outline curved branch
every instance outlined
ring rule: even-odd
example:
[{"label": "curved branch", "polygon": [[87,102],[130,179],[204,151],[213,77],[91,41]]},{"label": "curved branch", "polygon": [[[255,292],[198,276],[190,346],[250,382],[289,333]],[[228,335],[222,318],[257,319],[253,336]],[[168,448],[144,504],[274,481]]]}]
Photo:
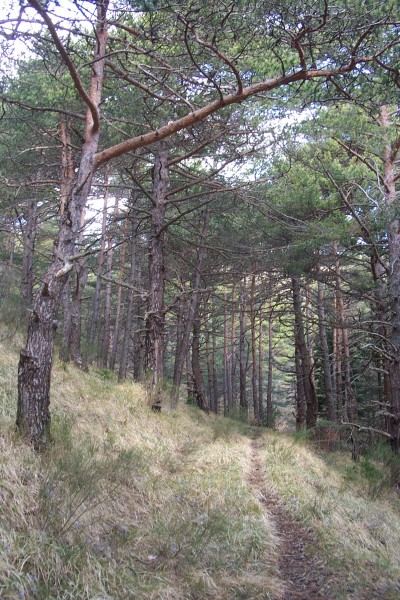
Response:
[{"label": "curved branch", "polygon": [[251,97],[264,92],[268,92],[280,87],[299,81],[309,81],[321,78],[326,79],[331,76],[344,74],[350,72],[354,67],[353,60],[347,65],[337,69],[320,69],[305,71],[301,70],[291,74],[278,76],[264,81],[253,84],[243,89],[241,95],[236,92],[222,96],[209,104],[194,111],[178,119],[145,134],[133,137],[97,153],[95,161],[95,170],[101,165],[128,152],[147,146],[167,138],[180,131],[202,121],[212,114],[227,106],[240,103]]}]

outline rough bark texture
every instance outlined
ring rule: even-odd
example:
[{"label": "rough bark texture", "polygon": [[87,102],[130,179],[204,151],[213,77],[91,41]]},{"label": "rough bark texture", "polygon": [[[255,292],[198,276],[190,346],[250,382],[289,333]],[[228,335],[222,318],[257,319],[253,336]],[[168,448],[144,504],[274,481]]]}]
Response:
[{"label": "rough bark texture", "polygon": [[153,173],[153,204],[151,212],[151,227],[149,249],[149,285],[147,331],[148,336],[147,353],[147,369],[151,378],[151,401],[153,406],[161,406],[161,387],[164,374],[164,334],[165,316],[164,312],[165,274],[164,240],[165,236],[165,216],[169,178],[168,161],[168,151],[164,145],[160,143],[156,152]]},{"label": "rough bark texture", "polygon": [[[90,96],[91,104],[86,118],[85,139],[82,149],[81,158],[75,183],[68,197],[61,220],[59,235],[54,246],[54,261],[43,277],[41,286],[35,295],[28,328],[28,336],[25,348],[21,351],[18,372],[18,389],[17,426],[21,433],[27,437],[37,449],[47,441],[50,422],[50,383],[54,344],[57,322],[58,311],[65,285],[72,267],[72,259],[81,222],[81,218],[88,196],[94,171],[94,158],[99,144],[99,131],[98,124],[103,78],[104,58],[107,36],[105,25],[106,13],[106,5],[98,5],[98,22],[96,30],[96,46],[90,84]],[[35,9],[43,12],[41,5],[35,2]]]},{"label": "rough bark texture", "polygon": [[[194,319],[198,318],[201,299],[200,285],[201,281],[203,264],[205,256],[205,240],[208,232],[209,216],[209,211],[207,210],[204,215],[203,227],[200,236],[200,241],[197,250],[197,256],[194,275],[192,283],[192,288],[193,292],[185,323],[182,337],[179,344],[179,351],[176,362],[175,375],[175,398],[178,395],[183,371],[183,367],[189,347],[190,334],[194,327]],[[200,403],[204,405],[204,400],[202,397]]]},{"label": "rough bark texture", "polygon": [[83,355],[81,343],[82,337],[82,306],[83,294],[88,278],[88,269],[83,259],[77,262],[74,275],[74,285],[72,290],[71,305],[71,323],[70,346],[70,355],[73,362],[79,369],[87,369],[86,360]]},{"label": "rough bark texture", "polygon": [[208,413],[208,405],[205,397],[201,366],[200,357],[200,342],[201,328],[200,307],[199,303],[195,308],[193,320],[192,352],[192,363],[193,385],[193,395],[196,401],[197,406]]},{"label": "rough bark texture", "polygon": [[192,350],[192,365],[194,389],[194,394],[198,407],[207,412],[209,408],[205,397],[200,360],[200,338],[201,330],[200,309],[201,295],[200,288],[202,273],[202,269],[205,256],[205,242],[208,230],[209,216],[209,211],[207,210],[204,215],[203,225],[200,237],[200,242],[197,251],[197,258],[193,289],[194,287],[191,309],[192,321],[193,327]]},{"label": "rough bark texture", "polygon": [[[111,306],[112,284],[113,251],[113,232],[109,230],[107,238],[106,263],[105,267],[106,277],[104,308],[102,334],[102,341],[100,351],[99,364],[104,368],[108,368],[108,360],[111,347]],[[118,198],[115,199],[114,216],[116,217],[118,213]]]}]

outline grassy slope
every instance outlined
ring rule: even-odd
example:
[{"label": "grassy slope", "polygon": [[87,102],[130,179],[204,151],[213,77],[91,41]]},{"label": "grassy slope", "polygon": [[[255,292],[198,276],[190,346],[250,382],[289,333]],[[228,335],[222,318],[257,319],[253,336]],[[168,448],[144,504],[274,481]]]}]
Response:
[{"label": "grassy slope", "polygon": [[[119,385],[104,373],[83,374],[70,367],[55,366],[53,389],[53,445],[45,454],[37,455],[14,434],[16,354],[7,343],[0,346],[1,359],[0,372],[0,597],[7,599],[21,598],[50,599],[210,599],[221,600],[278,598],[282,589],[277,572],[278,542],[274,528],[261,509],[244,477],[249,464],[249,442],[245,429],[231,421],[206,416],[197,411],[184,408],[159,415],[150,412],[142,388],[133,384]],[[311,451],[283,435],[265,434],[265,476],[300,517],[318,531],[337,568],[355,571],[352,584],[356,591],[364,579],[373,577],[382,597],[394,598],[395,580],[399,578],[400,521],[398,500],[384,494],[374,499],[368,498],[367,480],[351,469],[328,464]]]}]

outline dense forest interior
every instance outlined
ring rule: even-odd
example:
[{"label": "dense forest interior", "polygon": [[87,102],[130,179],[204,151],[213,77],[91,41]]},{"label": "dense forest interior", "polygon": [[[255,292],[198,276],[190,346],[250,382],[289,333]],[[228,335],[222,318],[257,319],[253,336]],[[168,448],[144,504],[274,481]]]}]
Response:
[{"label": "dense forest interior", "polygon": [[50,435],[50,381],[54,354],[84,370],[96,368],[106,376],[145,383],[154,412],[184,400],[207,412],[236,417],[257,425],[315,431],[330,448],[347,439],[355,460],[372,439],[381,439],[396,451],[400,445],[400,246],[399,167],[400,25],[397,1],[306,1],[224,0],[215,1],[121,0],[8,1],[1,12],[0,225],[1,313],[10,335],[14,329],[28,331],[18,368],[17,429],[39,449]]}]

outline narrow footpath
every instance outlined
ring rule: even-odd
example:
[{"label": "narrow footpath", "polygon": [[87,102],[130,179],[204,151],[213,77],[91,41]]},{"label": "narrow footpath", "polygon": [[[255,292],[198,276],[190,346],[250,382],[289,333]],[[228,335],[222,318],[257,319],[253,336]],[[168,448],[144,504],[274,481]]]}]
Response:
[{"label": "narrow footpath", "polygon": [[282,600],[329,600],[335,597],[333,587],[334,575],[318,555],[317,544],[315,536],[298,522],[294,518],[267,486],[263,472],[260,449],[264,443],[256,433],[251,442],[251,459],[247,481],[253,488],[256,496],[267,516],[273,519],[281,544],[280,556],[278,566],[280,576],[285,586],[285,590]]}]

